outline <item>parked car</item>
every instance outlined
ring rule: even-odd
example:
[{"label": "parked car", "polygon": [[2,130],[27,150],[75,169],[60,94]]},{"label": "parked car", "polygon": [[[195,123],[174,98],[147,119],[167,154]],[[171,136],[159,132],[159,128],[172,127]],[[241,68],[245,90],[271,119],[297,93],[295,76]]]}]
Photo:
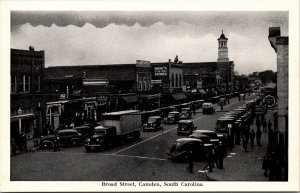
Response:
[{"label": "parked car", "polygon": [[174,124],[178,123],[180,115],[181,114],[177,111],[171,111],[173,112],[169,112],[167,119],[166,117],[164,121],[166,124]]},{"label": "parked car", "polygon": [[73,129],[62,129],[64,130],[59,130],[57,134],[59,138],[59,143],[60,141],[61,146],[79,146],[83,145],[83,139],[82,135],[75,130]]},{"label": "parked car", "polygon": [[202,130],[198,129],[198,130],[193,131],[191,135],[188,137],[198,138],[198,136],[205,135],[209,137],[211,139],[218,139],[218,136],[216,132],[209,130]]},{"label": "parked car", "polygon": [[203,109],[203,114],[212,114],[216,111],[215,110],[213,106],[212,103],[203,103],[202,107]]},{"label": "parked car", "polygon": [[59,137],[55,135],[48,135],[44,136],[41,136],[40,141],[39,148],[42,149],[53,149],[57,148],[58,149],[60,145],[59,141]]},{"label": "parked car", "polygon": [[149,116],[147,123],[143,125],[143,131],[150,131],[148,130],[156,131],[162,129],[161,122],[162,124],[162,118],[159,116],[151,116],[150,118]]},{"label": "parked car", "polygon": [[169,149],[169,150],[167,153],[168,159],[169,159],[173,161],[185,161],[186,159],[186,155],[188,150],[191,149],[192,151],[192,156],[194,160],[205,160],[208,152],[212,147],[212,145],[210,144],[205,144],[202,140],[193,138],[180,138],[175,141]]},{"label": "parked car", "polygon": [[182,108],[180,119],[182,120],[185,119],[191,119],[192,117],[192,112],[191,108]]},{"label": "parked car", "polygon": [[91,136],[92,134],[93,136],[94,131],[94,127],[92,126],[84,125],[82,126],[74,127],[73,129],[75,130],[83,136],[83,140],[84,139]]},{"label": "parked car", "polygon": [[177,134],[191,134],[195,129],[196,131],[197,126],[195,126],[192,120],[180,120],[178,126],[177,130]]},{"label": "parked car", "polygon": [[233,125],[236,120],[234,117],[221,117],[217,120],[216,124],[216,128],[214,129],[218,132],[227,132],[227,128],[228,124],[229,124]]}]

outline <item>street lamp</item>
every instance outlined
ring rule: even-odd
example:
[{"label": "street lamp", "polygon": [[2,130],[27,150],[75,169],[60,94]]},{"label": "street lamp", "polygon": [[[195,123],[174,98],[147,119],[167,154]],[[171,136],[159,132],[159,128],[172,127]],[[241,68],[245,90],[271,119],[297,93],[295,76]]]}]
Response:
[{"label": "street lamp", "polygon": [[21,116],[20,118],[21,114],[22,116],[22,111],[20,107],[17,112],[19,117],[19,134],[21,134],[22,130]]}]

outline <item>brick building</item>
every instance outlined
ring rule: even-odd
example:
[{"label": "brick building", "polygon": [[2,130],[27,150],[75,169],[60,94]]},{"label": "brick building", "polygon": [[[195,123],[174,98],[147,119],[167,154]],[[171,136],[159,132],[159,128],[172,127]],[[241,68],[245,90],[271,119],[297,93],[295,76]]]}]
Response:
[{"label": "brick building", "polygon": [[15,138],[23,132],[26,134],[27,138],[31,138],[36,135],[43,133],[44,123],[45,118],[44,115],[45,108],[44,91],[44,80],[45,56],[44,51],[35,51],[33,47],[30,45],[29,50],[11,49],[11,93],[10,97],[11,115],[11,137]]},{"label": "brick building", "polygon": [[183,65],[184,83],[191,89],[203,89],[208,92],[217,92],[222,93],[226,91],[229,92],[234,90],[234,61],[229,61],[228,54],[228,48],[227,46],[228,38],[226,38],[222,31],[220,38],[218,38],[218,57],[216,62],[206,62],[184,63]]}]

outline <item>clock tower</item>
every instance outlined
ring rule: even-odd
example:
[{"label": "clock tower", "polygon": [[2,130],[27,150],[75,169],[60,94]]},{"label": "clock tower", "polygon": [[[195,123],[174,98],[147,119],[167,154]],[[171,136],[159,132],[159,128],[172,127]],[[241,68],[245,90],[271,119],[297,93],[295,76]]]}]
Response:
[{"label": "clock tower", "polygon": [[220,38],[218,38],[218,57],[217,61],[220,62],[227,62],[229,61],[228,54],[228,49],[227,45],[228,37],[227,39],[223,33],[223,29]]}]

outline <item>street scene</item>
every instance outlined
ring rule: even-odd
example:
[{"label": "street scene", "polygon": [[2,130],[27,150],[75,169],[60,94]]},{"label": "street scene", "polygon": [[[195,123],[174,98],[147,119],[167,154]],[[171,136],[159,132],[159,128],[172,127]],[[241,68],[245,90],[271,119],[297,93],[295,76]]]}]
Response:
[{"label": "street scene", "polygon": [[[233,12],[226,13],[222,12],[100,12],[78,11],[74,12],[62,11],[11,11],[11,43],[10,144],[10,181],[141,181],[123,186],[161,186],[154,181],[288,181],[289,148],[288,143],[288,12],[251,12],[247,13]],[[255,27],[246,30],[240,19],[248,25],[256,23]],[[176,186],[175,182],[164,186]],[[111,186],[105,183],[101,186]],[[190,186],[184,183],[180,186]]]}]

